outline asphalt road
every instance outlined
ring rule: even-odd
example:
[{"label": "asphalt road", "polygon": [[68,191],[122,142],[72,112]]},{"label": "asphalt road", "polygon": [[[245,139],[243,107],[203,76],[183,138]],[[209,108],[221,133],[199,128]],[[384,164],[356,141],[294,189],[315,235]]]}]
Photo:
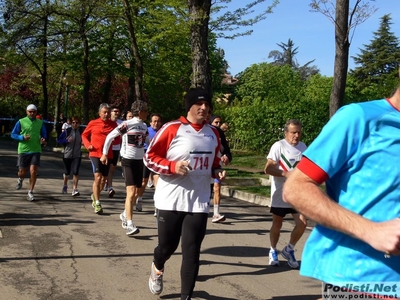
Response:
[{"label": "asphalt road", "polygon": [[[125,193],[121,171],[117,169],[115,180],[116,196],[112,199],[106,198],[106,192],[102,193],[103,216],[94,214],[90,198],[92,179],[89,159],[83,159],[79,189],[82,196],[75,198],[61,194],[63,166],[60,153],[44,152],[35,191],[36,202],[26,201],[28,179],[21,190],[15,190],[16,178],[16,143],[0,141],[0,246],[0,300],[22,299],[33,300],[74,300],[175,299],[180,299],[180,277],[179,273],[181,257],[180,247],[166,264],[163,293],[159,296],[152,295],[148,288],[148,279],[154,248],[157,242],[156,220],[153,215],[152,190],[147,190],[144,199],[143,212],[134,213],[134,222],[142,231],[134,237],[127,237],[119,219],[119,213],[123,210]],[[236,299],[256,300],[261,299],[287,300],[318,299],[321,294],[321,285],[318,281],[300,276],[297,270],[291,269],[280,255],[280,267],[269,267],[268,262],[269,232],[271,216],[265,207],[231,198],[223,197],[221,211],[228,219],[222,224],[211,224],[211,214],[205,239],[202,246],[201,265],[193,299],[225,300]],[[279,245],[281,249],[288,241],[293,224],[289,218],[284,224]],[[308,235],[308,230],[297,246],[296,256],[300,260],[304,242]]]}]

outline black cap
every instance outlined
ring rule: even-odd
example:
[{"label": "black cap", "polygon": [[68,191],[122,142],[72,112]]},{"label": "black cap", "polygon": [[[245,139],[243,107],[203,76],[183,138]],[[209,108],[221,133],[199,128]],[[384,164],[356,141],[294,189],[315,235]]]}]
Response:
[{"label": "black cap", "polygon": [[185,105],[186,111],[190,111],[191,106],[200,101],[206,101],[209,105],[211,110],[212,108],[212,103],[210,95],[202,88],[198,87],[199,88],[192,88],[186,93],[185,98]]}]

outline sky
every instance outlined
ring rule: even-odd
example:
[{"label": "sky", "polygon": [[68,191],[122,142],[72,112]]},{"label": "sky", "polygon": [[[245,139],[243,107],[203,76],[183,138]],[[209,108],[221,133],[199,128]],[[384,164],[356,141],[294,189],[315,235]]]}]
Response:
[{"label": "sky", "polygon": [[[239,37],[233,40],[223,39],[217,39],[217,46],[225,50],[225,58],[230,66],[228,70],[234,76],[254,64],[265,62],[272,62],[272,58],[268,58],[269,53],[274,50],[283,50],[276,44],[287,43],[290,38],[298,49],[296,57],[299,64],[303,65],[314,59],[313,65],[317,66],[321,74],[327,76],[333,76],[335,51],[334,30],[334,25],[327,17],[317,12],[310,12],[310,0],[280,0],[279,4],[275,7],[272,14],[268,14],[265,19],[252,27],[253,33],[249,36]],[[350,56],[357,56],[373,38],[373,33],[378,30],[382,16],[390,13],[392,23],[391,30],[400,40],[400,0],[377,0],[372,3],[378,10],[368,19],[357,27],[351,42],[349,60],[349,69],[355,68],[354,61]],[[250,2],[249,0],[233,0],[229,5],[229,9],[241,7]],[[257,8],[265,8],[271,4],[273,0],[267,0]],[[354,0],[350,0],[350,5],[354,3]]]}]

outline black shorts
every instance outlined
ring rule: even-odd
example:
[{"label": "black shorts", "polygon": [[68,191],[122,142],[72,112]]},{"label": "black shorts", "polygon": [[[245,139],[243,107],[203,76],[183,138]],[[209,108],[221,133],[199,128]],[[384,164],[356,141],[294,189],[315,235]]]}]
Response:
[{"label": "black shorts", "polygon": [[17,165],[20,169],[24,169],[28,168],[32,165],[36,166],[40,166],[40,159],[41,153],[22,153],[18,155]]},{"label": "black shorts", "polygon": [[109,164],[114,164],[112,165],[117,166],[118,161],[120,153],[120,150],[112,150],[113,152],[113,157],[110,161],[109,159]]},{"label": "black shorts", "polygon": [[149,179],[147,178],[149,178],[152,171],[145,166],[143,162],[143,178]]},{"label": "black shorts", "polygon": [[64,166],[65,169],[64,172],[65,175],[68,175],[72,172],[73,175],[79,175],[79,171],[81,162],[81,157],[76,157],[78,158],[63,158]]},{"label": "black shorts", "polygon": [[285,217],[288,214],[295,214],[299,212],[294,209],[295,208],[287,208],[275,207],[271,207],[270,210],[271,213],[281,217]]},{"label": "black shorts", "polygon": [[100,162],[100,158],[94,157],[90,157],[90,160],[92,164],[92,169],[94,174],[97,173],[101,173],[102,175],[102,176],[106,177],[108,176],[110,163],[109,163],[106,165],[105,165]]},{"label": "black shorts", "polygon": [[138,160],[121,158],[121,164],[124,176],[126,186],[136,186],[137,188],[141,188],[142,186],[143,174],[144,163],[143,165],[143,160]]}]

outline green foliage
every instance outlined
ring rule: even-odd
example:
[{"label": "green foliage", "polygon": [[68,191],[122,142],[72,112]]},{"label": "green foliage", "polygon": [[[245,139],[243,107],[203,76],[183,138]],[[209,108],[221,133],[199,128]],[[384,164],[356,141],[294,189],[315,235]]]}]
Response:
[{"label": "green foliage", "polygon": [[[210,21],[209,25],[210,31],[215,33],[218,38],[234,39],[236,37],[249,35],[253,32],[251,29],[242,31],[246,28],[250,27],[264,19],[265,19],[268,14],[272,13],[272,9],[280,2],[277,0],[271,0],[271,3],[264,9],[262,5],[267,0],[254,0],[242,7],[238,8],[233,11],[227,10],[229,4],[232,0],[220,0],[213,3],[211,13],[213,17]],[[254,14],[255,10],[258,13]],[[259,9],[255,8],[259,7]]]},{"label": "green foliage", "polygon": [[366,45],[364,49],[360,49],[362,53],[353,58],[356,65],[356,69],[349,71],[353,79],[355,87],[364,99],[376,99],[389,96],[393,89],[397,87],[398,83],[398,63],[400,60],[400,46],[398,38],[390,31],[391,19],[390,15],[384,15],[381,19],[379,29],[373,33],[374,38],[371,40],[370,44]]},{"label": "green foliage", "polygon": [[254,64],[238,75],[239,83],[235,89],[235,93],[239,101],[247,101],[250,103],[255,99],[261,99],[264,101],[267,99],[275,99],[271,101],[284,102],[299,99],[300,94],[299,93],[303,84],[303,82],[298,72],[297,72],[287,65],[279,66],[267,63],[262,63],[258,64]]},{"label": "green foliage", "polygon": [[310,61],[305,64],[301,66],[295,57],[298,52],[298,47],[294,48],[294,42],[289,38],[287,43],[283,43],[277,44],[283,51],[276,50],[270,51],[268,58],[274,58],[273,64],[281,66],[288,65],[300,73],[303,80],[306,80],[309,76],[314,75],[320,73],[317,67],[313,65],[309,65],[314,62],[314,60]]},{"label": "green foliage", "polygon": [[[266,162],[266,158],[265,154],[256,154],[255,152],[246,150],[244,151],[236,150],[232,150],[233,159],[231,163],[227,167],[230,168],[235,169],[236,167],[241,168],[246,168],[259,170],[263,170],[264,167]],[[245,172],[240,174],[246,174],[250,172],[243,171],[239,172]]]},{"label": "green foliage", "polygon": [[[245,178],[255,177],[259,177],[260,174],[256,174],[253,172],[241,170],[240,169],[228,168],[225,167],[224,170],[226,170],[227,177]],[[263,162],[264,162],[264,160],[260,160]]]},{"label": "green foliage", "polygon": [[312,76],[306,81],[302,80],[300,74],[289,66],[278,66],[265,63],[261,63],[250,67],[240,74],[239,78],[240,82],[236,89],[237,97],[232,105],[223,107],[217,105],[216,110],[231,127],[226,135],[230,138],[231,148],[239,150],[249,150],[259,153],[268,153],[271,145],[280,139],[284,138],[283,129],[285,122],[289,119],[300,119],[303,124],[303,141],[308,145],[317,136],[324,125],[329,119],[329,97],[332,84],[332,78],[316,75]]}]

